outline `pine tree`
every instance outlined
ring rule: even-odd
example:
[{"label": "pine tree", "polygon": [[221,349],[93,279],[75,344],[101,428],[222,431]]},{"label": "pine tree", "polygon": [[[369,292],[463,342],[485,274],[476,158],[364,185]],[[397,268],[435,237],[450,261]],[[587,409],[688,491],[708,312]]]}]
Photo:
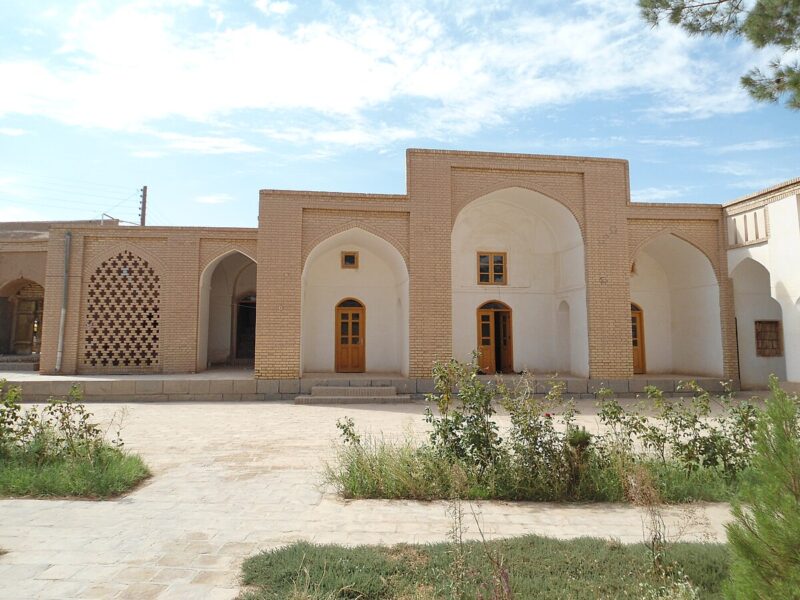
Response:
[{"label": "pine tree", "polygon": [[638,0],[642,15],[647,22],[656,27],[664,19],[694,35],[735,35],[744,36],[757,48],[775,46],[783,49],[783,55],[774,59],[766,72],[755,67],[740,79],[743,85],[752,97],[759,101],[778,102],[781,97],[786,96],[786,105],[790,108],[800,110],[800,63],[792,59],[800,48],[800,0],[757,0],[753,3],[742,0]]},{"label": "pine tree", "polygon": [[732,552],[731,577],[728,590],[728,598],[775,600],[800,599],[800,412],[797,397],[789,397],[780,387],[775,376],[770,379],[771,396],[757,433],[753,463],[753,477],[744,483],[737,502],[733,506],[735,521],[727,526],[727,533]]}]

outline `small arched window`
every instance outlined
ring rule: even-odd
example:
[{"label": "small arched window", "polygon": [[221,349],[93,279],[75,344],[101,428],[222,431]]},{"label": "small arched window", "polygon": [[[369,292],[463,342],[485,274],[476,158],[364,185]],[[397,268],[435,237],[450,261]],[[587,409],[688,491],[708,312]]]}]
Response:
[{"label": "small arched window", "polygon": [[363,308],[363,304],[360,301],[350,298],[343,300],[336,306],[339,308]]}]

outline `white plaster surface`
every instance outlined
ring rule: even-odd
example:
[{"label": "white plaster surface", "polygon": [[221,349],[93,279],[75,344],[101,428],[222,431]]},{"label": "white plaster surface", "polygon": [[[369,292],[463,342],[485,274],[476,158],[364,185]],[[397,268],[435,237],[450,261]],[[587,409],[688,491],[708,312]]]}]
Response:
[{"label": "white plaster surface", "polygon": [[768,241],[728,250],[728,263],[729,273],[733,274],[738,265],[747,258],[751,258],[766,268],[770,274],[771,296],[779,303],[782,312],[784,339],[784,353],[786,369],[786,379],[791,382],[800,383],[800,197],[793,195],[766,206],[769,226],[769,237]]},{"label": "white plaster surface", "polygon": [[[520,371],[569,373],[578,376],[588,376],[588,333],[583,240],[576,220],[569,210],[556,201],[536,192],[519,188],[509,188],[480,197],[460,211],[453,228],[451,241],[453,306],[453,355],[467,361],[477,345],[476,312],[479,306],[490,300],[500,300],[511,307],[514,369]],[[477,255],[478,251],[507,252],[507,285],[478,285],[477,280]],[[564,302],[568,308],[568,318],[558,310]]]},{"label": "white plaster surface", "polygon": [[[0,598],[18,600],[38,598],[145,598],[212,599],[234,598],[239,591],[238,578],[242,560],[251,554],[299,540],[327,543],[358,544],[446,541],[451,524],[444,502],[382,501],[342,501],[320,484],[321,463],[332,455],[331,442],[337,438],[336,419],[351,415],[360,429],[391,438],[424,432],[423,405],[323,407],[273,403],[187,403],[179,404],[92,404],[91,409],[103,422],[119,410],[127,411],[123,435],[129,448],[142,454],[155,474],[147,484],[123,498],[101,502],[60,500],[0,499],[0,547],[9,552],[0,557]],[[642,542],[642,515],[637,509],[624,505],[484,502],[466,505],[469,539],[480,536],[470,513],[473,509],[487,538],[535,533],[562,538],[593,536],[616,538],[625,543]],[[724,540],[729,511],[726,504],[699,504],[697,516],[705,521],[682,532],[682,540]],[[678,533],[677,522],[686,518],[676,509],[665,510],[669,534]],[[587,414],[577,420],[591,430],[597,426],[590,402],[578,404]]]}]

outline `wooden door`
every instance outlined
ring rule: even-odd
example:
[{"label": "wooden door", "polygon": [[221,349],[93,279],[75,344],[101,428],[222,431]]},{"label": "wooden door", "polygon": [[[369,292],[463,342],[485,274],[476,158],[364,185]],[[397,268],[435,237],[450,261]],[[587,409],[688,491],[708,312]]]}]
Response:
[{"label": "wooden door", "polygon": [[499,357],[500,355],[500,364],[496,366],[496,370],[503,373],[511,373],[513,370],[513,360],[511,334],[511,315],[510,311],[496,311],[497,319],[497,337],[500,348]]},{"label": "wooden door", "polygon": [[495,334],[494,311],[487,309],[479,309],[477,312],[478,325],[478,362],[480,370],[485,373],[496,373],[495,348]]},{"label": "wooden door", "polygon": [[352,373],[365,372],[365,308],[355,300],[342,301],[336,309],[336,331],[335,368],[336,372]]},{"label": "wooden door", "polygon": [[20,299],[17,303],[14,333],[14,337],[13,350],[15,354],[29,354],[35,351],[34,344],[35,323],[37,323],[37,300]]},{"label": "wooden door", "polygon": [[634,374],[641,374],[646,373],[644,336],[643,311],[636,304],[631,304],[631,328],[632,340],[633,368]]}]

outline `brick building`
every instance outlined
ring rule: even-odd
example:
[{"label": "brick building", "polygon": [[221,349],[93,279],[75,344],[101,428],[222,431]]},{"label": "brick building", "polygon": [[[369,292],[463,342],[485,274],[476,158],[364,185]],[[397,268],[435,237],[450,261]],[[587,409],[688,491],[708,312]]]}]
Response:
[{"label": "brick building", "polygon": [[631,203],[627,161],[612,159],[422,150],[407,151],[407,194],[383,195],[261,190],[258,228],[120,227],[117,223],[75,222],[24,227],[12,223],[0,228],[0,355],[39,353],[42,373],[191,373],[226,364],[254,368],[256,378],[289,381],[338,371],[376,373],[412,379],[427,378],[433,362],[453,356],[466,359],[478,348],[483,371],[555,373],[586,379],[625,380],[640,374],[694,376],[740,381],[744,387],[762,387],[770,371],[791,382],[800,382],[800,228],[798,220],[799,179],[725,205]]}]

